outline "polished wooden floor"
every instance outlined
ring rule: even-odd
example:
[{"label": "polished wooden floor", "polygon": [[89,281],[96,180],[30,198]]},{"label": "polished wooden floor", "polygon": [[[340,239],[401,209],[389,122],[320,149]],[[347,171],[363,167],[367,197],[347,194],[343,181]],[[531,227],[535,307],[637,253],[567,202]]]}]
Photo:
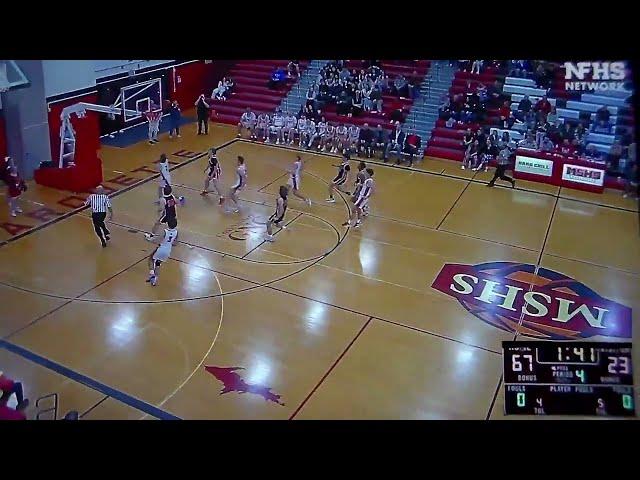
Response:
[{"label": "polished wooden floor", "polygon": [[[360,229],[343,228],[349,207],[345,198],[327,205],[327,183],[335,174],[336,157],[309,153],[301,190],[315,202],[310,207],[291,196],[284,230],[277,233],[275,244],[263,243],[264,223],[274,209],[275,195],[297,150],[234,140],[234,128],[214,126],[209,136],[198,136],[187,126],[182,139],[163,138],[158,146],[141,144],[125,149],[103,148],[106,186],[119,191],[113,198],[112,242],[101,249],[86,211],[72,214],[75,200],[65,200],[70,194],[32,187],[23,203],[27,212],[44,207],[56,212],[38,219],[0,215],[0,222],[28,223],[38,229],[0,247],[0,300],[4,308],[0,331],[0,370],[23,382],[31,400],[54,391],[60,396],[59,415],[75,409],[86,419],[192,418],[196,419],[503,419],[501,341],[522,338],[484,322],[430,286],[444,264],[510,261],[545,267],[576,279],[605,297],[636,310],[640,309],[640,250],[637,205],[615,193],[595,195],[520,181],[517,188],[485,188],[490,174],[462,171],[452,162],[427,158],[413,170],[373,163],[377,188],[369,216]],[[146,283],[147,259],[154,246],[142,237],[155,221],[156,180],[148,180],[160,152],[167,152],[178,167],[172,173],[177,192],[187,198],[179,212],[180,239],[155,288]],[[199,196],[207,157],[199,155],[211,145],[226,145],[219,151],[225,187],[231,184],[236,156],[243,155],[247,160],[249,185],[242,195],[241,214],[224,214],[214,197]],[[5,228],[1,241],[13,238]],[[38,411],[31,403],[30,418]]]}]

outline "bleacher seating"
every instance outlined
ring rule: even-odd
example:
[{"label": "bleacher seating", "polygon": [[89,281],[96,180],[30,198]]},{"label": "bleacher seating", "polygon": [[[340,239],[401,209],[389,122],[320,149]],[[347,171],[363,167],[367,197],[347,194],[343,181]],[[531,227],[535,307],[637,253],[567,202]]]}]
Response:
[{"label": "bleacher seating", "polygon": [[[234,125],[238,123],[240,117],[248,105],[256,113],[266,112],[272,113],[295,82],[293,78],[287,81],[285,86],[277,90],[269,89],[267,85],[275,68],[282,67],[286,69],[288,60],[251,60],[239,62],[228,72],[227,76],[233,78],[235,85],[232,93],[226,101],[218,100],[212,100],[213,108],[217,114],[215,121]],[[309,62],[300,60],[300,67],[303,71]]]}]

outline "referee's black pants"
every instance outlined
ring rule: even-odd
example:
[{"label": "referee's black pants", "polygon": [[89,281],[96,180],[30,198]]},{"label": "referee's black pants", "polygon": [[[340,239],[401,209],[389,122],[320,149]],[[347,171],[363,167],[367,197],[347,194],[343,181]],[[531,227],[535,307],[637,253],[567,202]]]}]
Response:
[{"label": "referee's black pants", "polygon": [[104,243],[105,240],[104,236],[109,235],[110,233],[105,224],[106,212],[92,212],[92,219],[94,228],[97,235]]},{"label": "referee's black pants", "polygon": [[493,186],[494,185],[496,180],[499,179],[507,181],[513,184],[513,179],[505,174],[505,173],[507,169],[508,165],[502,165],[498,164],[494,174],[494,176],[490,182],[489,181],[489,186]]}]

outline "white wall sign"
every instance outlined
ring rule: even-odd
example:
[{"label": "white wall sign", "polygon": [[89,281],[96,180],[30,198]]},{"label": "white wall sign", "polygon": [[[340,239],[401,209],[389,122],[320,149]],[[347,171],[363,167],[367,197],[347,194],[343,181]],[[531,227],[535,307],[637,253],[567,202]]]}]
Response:
[{"label": "white wall sign", "polygon": [[517,155],[515,165],[515,171],[530,174],[538,175],[548,177],[552,177],[554,161],[531,157]]},{"label": "white wall sign", "polygon": [[599,186],[603,186],[604,182],[605,171],[602,169],[591,168],[587,167],[569,164],[565,164],[563,168],[562,177],[563,180],[590,185]]}]

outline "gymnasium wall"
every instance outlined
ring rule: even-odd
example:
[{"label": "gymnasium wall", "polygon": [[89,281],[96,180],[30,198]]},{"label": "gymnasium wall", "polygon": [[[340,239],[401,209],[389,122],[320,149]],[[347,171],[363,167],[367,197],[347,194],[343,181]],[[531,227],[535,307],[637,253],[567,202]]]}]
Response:
[{"label": "gymnasium wall", "polygon": [[131,70],[138,70],[172,62],[172,60],[42,60],[45,83],[45,96],[48,98],[66,94],[96,86],[96,81],[102,78],[122,74],[126,74]]},{"label": "gymnasium wall", "polygon": [[171,100],[177,100],[183,111],[193,107],[199,95],[204,93],[208,98],[217,83],[228,71],[235,62],[228,60],[214,60],[210,63],[201,60],[195,62],[173,67],[169,79],[169,93]]}]

